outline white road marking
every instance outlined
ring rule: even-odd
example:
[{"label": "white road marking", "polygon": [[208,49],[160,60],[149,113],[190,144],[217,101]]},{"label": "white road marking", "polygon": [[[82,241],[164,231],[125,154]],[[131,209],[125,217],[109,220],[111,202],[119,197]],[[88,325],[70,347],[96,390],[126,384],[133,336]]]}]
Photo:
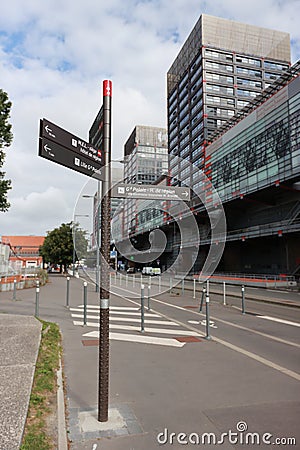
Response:
[{"label": "white road marking", "polygon": [[[137,316],[141,316],[141,312],[123,311],[110,310],[110,315],[120,315]],[[153,313],[149,313],[146,309],[145,314],[145,316],[150,317],[160,317],[160,315]],[[69,308],[70,311],[79,312],[83,313],[83,308]],[[100,311],[91,309],[88,305],[87,310],[87,311],[95,314]]]},{"label": "white road marking", "polygon": [[265,316],[259,315],[255,317],[257,317],[262,319],[266,319],[267,320],[276,322],[288,325],[291,325],[296,327],[300,327],[300,323],[290,321],[282,319],[276,318],[277,317]]},{"label": "white road marking", "polygon": [[[221,339],[214,337],[213,340],[233,350],[257,361],[280,372],[290,377],[300,381],[300,374],[281,366],[274,363],[258,355],[243,349]],[[299,345],[291,342],[262,333],[240,326],[231,323],[220,319],[216,319],[222,322],[227,323],[238,328],[244,329],[278,341],[283,342],[287,344],[299,347]],[[161,301],[157,299],[151,299],[154,301],[178,309],[182,310],[186,312],[186,309],[182,307]],[[114,292],[115,295],[123,298],[131,303],[135,303],[133,300],[129,299],[122,295]],[[194,328],[181,322],[177,320],[175,321],[184,327],[188,328],[192,330]],[[161,316],[170,319],[167,315],[160,313]],[[195,311],[189,311],[192,313],[197,314]]]},{"label": "white road marking", "polygon": [[298,381],[300,381],[300,374],[281,366],[266,359],[256,354],[243,349],[218,338],[214,337],[213,340],[229,348],[253,359],[263,364],[276,370],[297,380]]},{"label": "white road marking", "polygon": [[[128,307],[110,306],[109,310],[116,310],[120,311],[125,310],[131,311],[138,311],[139,309],[139,307]],[[98,305],[88,305],[88,308],[98,309],[99,311],[100,307],[99,305]],[[83,305],[78,305],[78,308],[82,308],[85,306]]]},{"label": "white road marking", "polygon": [[[198,334],[200,333],[196,332],[181,330],[177,330],[179,329],[174,330],[162,328],[152,328],[148,327],[144,330],[148,333],[167,334],[178,335],[189,336],[200,335]],[[140,331],[140,327],[126,325],[122,325],[110,324],[110,329],[115,329],[133,331]],[[95,328],[99,328],[99,323],[89,322],[87,322],[86,326]],[[74,326],[83,326],[83,321],[73,321]]]},{"label": "white road marking", "polygon": [[[211,328],[215,328],[215,329],[219,328],[215,325],[214,321],[209,321],[209,325]],[[203,319],[200,323],[201,325],[206,326],[206,319]]]},{"label": "white road marking", "polygon": [[[295,347],[300,348],[300,344],[290,341],[265,333],[240,325],[216,317],[210,316],[219,322],[223,323],[232,327],[265,337],[274,341],[283,343],[287,345]],[[155,302],[187,312],[186,309],[180,306],[169,304],[171,303],[164,302],[157,299],[151,299]],[[176,321],[174,319],[164,314],[160,313],[161,316],[171,320]],[[128,301],[133,302],[133,301],[119,294],[114,293],[115,295],[120,296]],[[192,310],[188,310],[192,314],[197,314],[197,316],[202,315],[202,316],[205,314],[200,314]],[[186,325],[181,322],[176,320],[178,324],[188,327],[188,325]]]},{"label": "white road marking", "polygon": [[[118,333],[110,332],[109,335],[110,339],[115,340],[133,342],[147,344],[159,345],[173,347],[184,347],[185,343],[180,342],[175,339],[154,337],[141,335],[134,335],[122,333]],[[83,337],[90,337],[99,338],[99,331],[93,331],[84,334]]]},{"label": "white road marking", "polygon": [[[164,319],[158,320],[148,320],[146,315],[145,317],[145,323],[147,323],[153,325],[162,325],[179,326],[177,323],[163,320]],[[110,317],[110,322],[112,321],[133,322],[140,323],[141,319],[140,318],[122,317]],[[87,314],[86,318],[88,319],[92,319],[99,320],[99,316],[91,315]],[[83,319],[83,314],[72,314],[73,319],[74,318],[79,318]]]}]

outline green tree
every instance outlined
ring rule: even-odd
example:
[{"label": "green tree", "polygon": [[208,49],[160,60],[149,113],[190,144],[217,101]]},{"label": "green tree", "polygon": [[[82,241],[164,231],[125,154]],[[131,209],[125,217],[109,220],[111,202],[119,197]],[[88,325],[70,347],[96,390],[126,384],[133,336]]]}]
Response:
[{"label": "green tree", "polygon": [[7,123],[10,116],[10,111],[12,105],[8,98],[7,93],[0,89],[0,211],[3,212],[7,211],[10,205],[7,199],[7,193],[10,188],[11,190],[11,180],[4,180],[5,172],[1,171],[1,169],[4,163],[5,157],[4,147],[9,147],[12,141],[13,137],[11,130],[11,124]]},{"label": "green tree", "polygon": [[[60,227],[48,232],[43,244],[40,248],[40,254],[43,256],[44,262],[48,263],[59,264],[62,271],[62,266],[66,267],[72,263],[74,254],[75,254],[76,261],[79,257],[81,259],[85,257],[87,252],[87,245],[86,232],[80,228],[78,223],[71,222],[66,224],[62,223]],[[74,234],[75,247],[75,251],[74,253],[73,236]]]}]

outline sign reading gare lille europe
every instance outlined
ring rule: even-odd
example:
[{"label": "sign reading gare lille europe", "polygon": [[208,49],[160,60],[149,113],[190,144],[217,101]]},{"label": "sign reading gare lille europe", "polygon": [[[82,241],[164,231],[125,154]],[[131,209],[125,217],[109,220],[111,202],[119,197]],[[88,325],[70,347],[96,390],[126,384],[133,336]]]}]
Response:
[{"label": "sign reading gare lille europe", "polygon": [[87,142],[46,119],[42,119],[40,122],[39,149],[39,156],[40,156],[56,163],[88,176],[93,176],[94,178],[102,180],[101,168],[104,166],[101,149],[97,149]]}]

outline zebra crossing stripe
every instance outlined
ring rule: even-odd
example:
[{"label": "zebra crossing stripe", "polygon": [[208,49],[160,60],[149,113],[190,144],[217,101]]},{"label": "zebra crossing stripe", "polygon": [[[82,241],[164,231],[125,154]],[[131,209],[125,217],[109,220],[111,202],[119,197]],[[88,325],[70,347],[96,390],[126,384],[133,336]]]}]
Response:
[{"label": "zebra crossing stripe", "polygon": [[[123,306],[125,307],[114,306],[110,306],[109,310],[115,310],[120,311],[124,310],[133,311],[138,311],[139,309],[139,307],[129,307]],[[100,306],[98,305],[88,305],[88,308],[90,308],[98,310],[100,309]],[[82,308],[85,306],[83,305],[78,305],[78,308]],[[71,311],[71,308],[70,309]]]},{"label": "zebra crossing stripe", "polygon": [[[151,325],[167,325],[174,326],[178,327],[180,325],[174,322],[162,320],[152,320],[147,318],[148,316],[145,317],[145,322]],[[140,318],[122,317],[110,317],[110,322],[112,321],[127,322],[135,322],[140,323]],[[99,320],[99,316],[91,315],[87,314],[86,318],[88,319],[92,319]],[[83,319],[83,314],[72,314],[73,319],[74,318],[79,318]]]},{"label": "zebra crossing stripe", "polygon": [[[198,333],[196,333],[192,331],[178,330],[177,328],[176,330],[161,328],[153,328],[147,327],[146,330],[147,333],[168,334],[175,335],[173,334],[179,335],[190,336],[201,335]],[[140,327],[135,326],[123,325],[114,324],[110,324],[110,329],[115,329],[131,331],[140,331]],[[93,322],[87,322],[86,326],[95,328],[99,328],[99,323]],[[83,326],[83,321],[73,321],[74,326]]]},{"label": "zebra crossing stripe", "polygon": [[[140,316],[141,314],[138,310],[137,312],[131,311],[122,311],[112,310],[111,312],[110,310],[110,315],[123,315],[136,316]],[[145,312],[145,316],[152,317],[162,317],[159,315],[154,313],[150,313],[146,311]],[[77,312],[81,312],[83,315],[83,309],[81,308],[69,308],[70,311]],[[87,311],[91,313],[97,314],[99,310],[95,310],[89,308],[91,307],[87,307]]]},{"label": "zebra crossing stripe", "polygon": [[[180,342],[175,339],[167,338],[161,338],[149,336],[138,335],[134,335],[122,333],[109,332],[109,336],[111,340],[125,341],[130,342],[157,345],[173,347],[184,347],[185,343]],[[83,337],[99,338],[99,331],[93,331],[84,334]]]}]

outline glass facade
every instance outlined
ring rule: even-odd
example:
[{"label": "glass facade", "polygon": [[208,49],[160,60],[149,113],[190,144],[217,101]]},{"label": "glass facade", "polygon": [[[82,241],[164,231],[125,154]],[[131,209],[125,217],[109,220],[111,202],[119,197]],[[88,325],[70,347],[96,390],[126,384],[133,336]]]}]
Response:
[{"label": "glass facade", "polygon": [[[215,150],[210,153],[210,146],[207,147],[207,156],[210,160],[211,180],[219,195],[223,201],[231,200],[234,195],[242,195],[262,189],[273,184],[278,180],[284,181],[300,174],[300,140],[299,136],[300,116],[300,92],[294,93],[293,86],[300,83],[298,78],[289,86],[280,91],[272,98],[259,107],[244,122],[252,123],[240,132],[238,126],[235,135],[228,142],[226,133],[214,143]],[[234,135],[234,129],[227,134]]]}]

